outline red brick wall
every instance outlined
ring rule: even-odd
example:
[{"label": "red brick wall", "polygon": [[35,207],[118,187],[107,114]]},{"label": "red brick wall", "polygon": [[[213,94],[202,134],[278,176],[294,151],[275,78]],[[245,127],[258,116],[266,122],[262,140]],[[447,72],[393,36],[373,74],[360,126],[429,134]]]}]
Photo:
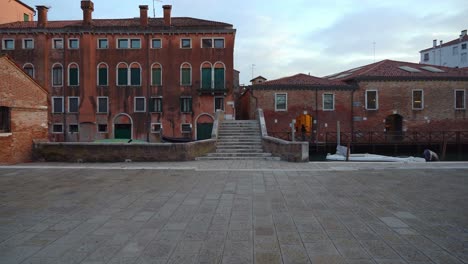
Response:
[{"label": "red brick wall", "polygon": [[26,162],[31,160],[32,146],[33,140],[43,140],[47,139],[47,93],[35,83],[8,59],[4,57],[0,59],[0,78],[2,81],[0,85],[0,106],[5,106],[10,108],[10,123],[11,133],[0,133],[0,163],[5,163],[9,164],[13,163]]}]

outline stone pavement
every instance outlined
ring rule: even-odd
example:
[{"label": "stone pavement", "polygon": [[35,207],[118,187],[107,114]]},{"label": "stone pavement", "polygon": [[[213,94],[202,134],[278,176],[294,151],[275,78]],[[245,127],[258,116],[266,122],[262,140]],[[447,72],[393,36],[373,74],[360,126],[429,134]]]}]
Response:
[{"label": "stone pavement", "polygon": [[37,163],[0,167],[0,263],[139,263],[349,263],[468,263],[468,163],[428,163],[418,164],[384,163],[300,163],[256,161],[218,162],[204,162],[78,164],[62,163]]}]

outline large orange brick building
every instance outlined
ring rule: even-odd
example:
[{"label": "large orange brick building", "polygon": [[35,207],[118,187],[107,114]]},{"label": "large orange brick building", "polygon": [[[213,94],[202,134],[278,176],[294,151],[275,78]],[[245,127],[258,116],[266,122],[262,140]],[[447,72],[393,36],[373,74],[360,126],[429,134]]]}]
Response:
[{"label": "large orange brick building", "polygon": [[232,94],[233,88],[233,58],[235,30],[230,24],[185,17],[171,17],[171,5],[163,6],[164,14],[163,18],[148,18],[148,6],[140,5],[140,17],[128,19],[92,19],[94,5],[92,1],[80,1],[84,20],[74,21],[47,21],[48,7],[37,6],[38,22],[19,22],[0,25],[0,33],[3,51],[13,58],[50,93],[50,140],[55,141],[89,141],[118,138],[158,142],[163,136],[202,139],[210,137],[216,109],[223,109],[227,118],[233,118],[235,112]]},{"label": "large orange brick building", "polygon": [[0,17],[0,24],[13,22],[18,21],[33,21],[34,19],[35,12],[33,8],[18,0],[1,0]]},{"label": "large orange brick building", "polygon": [[0,59],[0,158],[0,164],[8,164],[31,161],[32,153],[33,140],[47,140],[47,119],[48,115],[47,110],[47,91],[43,88],[26,74],[11,59],[6,56],[1,56]]}]

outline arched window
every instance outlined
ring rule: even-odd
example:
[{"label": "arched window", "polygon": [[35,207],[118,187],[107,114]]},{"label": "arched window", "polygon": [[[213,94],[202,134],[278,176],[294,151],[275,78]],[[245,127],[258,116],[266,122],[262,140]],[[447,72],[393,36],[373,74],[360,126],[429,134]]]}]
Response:
[{"label": "arched window", "polygon": [[224,90],[225,88],[225,67],[223,63],[219,62],[217,62],[214,67],[214,87],[215,89]]},{"label": "arched window", "polygon": [[207,62],[204,62],[201,66],[201,89],[212,89],[212,67],[211,63]]},{"label": "arched window", "polygon": [[130,85],[139,86],[141,85],[141,68],[139,64],[137,63],[132,63],[130,66]]},{"label": "arched window", "polygon": [[63,68],[61,64],[57,63],[52,66],[52,85],[55,86],[62,86],[63,84]]},{"label": "arched window", "polygon": [[180,76],[181,80],[180,84],[183,86],[190,86],[191,84],[192,73],[191,72],[192,69],[190,64],[188,63],[183,63],[181,66],[181,71]]},{"label": "arched window", "polygon": [[152,65],[151,74],[151,84],[154,86],[161,86],[162,84],[162,68],[161,64],[157,63],[155,63]]},{"label": "arched window", "polygon": [[71,86],[75,86],[79,85],[79,69],[77,64],[75,63],[71,63],[68,67],[68,85]]},{"label": "arched window", "polygon": [[117,85],[121,86],[125,86],[128,85],[128,67],[126,63],[119,63],[117,66]]},{"label": "arched window", "polygon": [[108,65],[105,63],[99,63],[97,67],[98,72],[97,77],[97,84],[101,86],[107,86],[108,84]]},{"label": "arched window", "polygon": [[34,78],[34,68],[33,64],[29,63],[27,63],[23,66],[23,70],[32,78]]}]

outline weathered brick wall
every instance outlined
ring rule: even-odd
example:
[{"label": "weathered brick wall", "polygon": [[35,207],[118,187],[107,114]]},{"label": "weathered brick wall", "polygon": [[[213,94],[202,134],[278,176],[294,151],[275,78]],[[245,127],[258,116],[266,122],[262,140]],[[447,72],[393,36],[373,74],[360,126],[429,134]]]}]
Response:
[{"label": "weathered brick wall", "polygon": [[193,160],[197,157],[202,156],[207,153],[212,152],[216,149],[216,140],[205,140],[187,143],[159,143],[137,144],[93,143],[47,143],[39,142],[34,144],[34,160],[56,161],[75,162],[79,161],[86,162],[122,162],[128,159],[132,161],[184,161]]},{"label": "weathered brick wall", "polygon": [[305,162],[309,161],[309,142],[292,142],[279,139],[272,137],[267,136],[262,138],[262,144],[264,151],[269,152],[276,156],[280,157],[282,161],[283,160],[293,162]]},{"label": "weathered brick wall", "polygon": [[30,161],[31,157],[33,140],[43,140],[47,139],[48,130],[47,101],[47,93],[35,83],[25,74],[20,70],[7,58],[0,58],[0,79],[2,80],[0,86],[0,106],[5,106],[10,108],[10,133],[4,133],[0,134],[0,163],[10,164]]}]

